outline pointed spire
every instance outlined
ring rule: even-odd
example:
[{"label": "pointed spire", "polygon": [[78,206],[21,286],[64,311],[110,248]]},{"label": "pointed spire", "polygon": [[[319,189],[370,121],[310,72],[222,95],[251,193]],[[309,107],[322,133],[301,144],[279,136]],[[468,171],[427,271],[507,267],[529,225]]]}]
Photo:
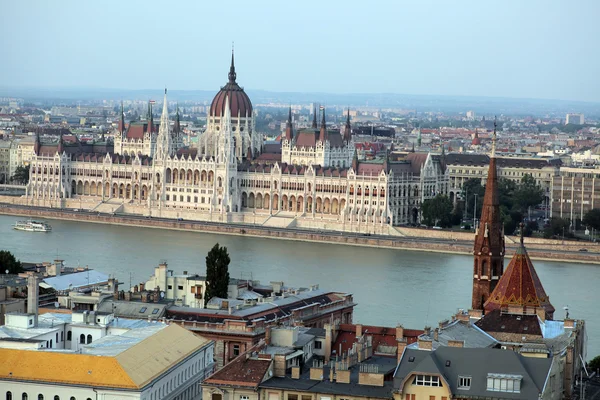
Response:
[{"label": "pointed spire", "polygon": [[357,151],[355,147],[352,163],[352,169],[353,169],[355,173],[357,173],[359,164]]},{"label": "pointed spire", "polygon": [[153,101],[151,100],[148,105],[148,118],[147,116],[148,125],[147,132],[151,134],[154,130],[153,113],[153,109],[152,104],[153,106]]},{"label": "pointed spire", "polygon": [[350,141],[351,137],[351,133],[350,114],[350,109],[348,108],[347,112],[347,116],[344,133],[344,140],[349,141]]},{"label": "pointed spire", "polygon": [[178,104],[177,103],[176,110],[176,117],[174,129],[177,134],[181,133],[180,132],[181,127],[180,126],[180,116]]},{"label": "pointed spire", "polygon": [[387,174],[389,171],[390,160],[389,155],[389,150],[386,151],[386,156],[384,160],[383,167],[385,173]]},{"label": "pointed spire", "polygon": [[494,125],[492,139],[491,158],[495,158],[496,146],[496,138],[497,140],[496,131],[497,126],[496,117],[494,117]]},{"label": "pointed spire", "polygon": [[325,109],[323,106],[322,111],[322,118],[321,122],[319,140],[324,144],[327,139],[326,121],[325,118]]},{"label": "pointed spire", "polygon": [[121,121],[120,132],[122,136],[125,131],[125,127],[124,110],[123,101],[121,101]]},{"label": "pointed spire", "polygon": [[313,108],[313,117],[312,128],[315,129],[317,128],[317,111],[316,104]]},{"label": "pointed spire", "polygon": [[164,158],[170,155],[171,151],[171,136],[169,130],[168,106],[167,95],[167,90],[165,87],[165,91],[163,103],[163,108],[161,116],[158,134],[157,143],[157,156],[160,158]]},{"label": "pointed spire", "polygon": [[230,70],[228,76],[229,79],[229,83],[235,83],[236,81],[236,75],[234,61],[234,48],[232,43],[232,52]]},{"label": "pointed spire", "polygon": [[285,137],[290,143],[293,137],[293,133],[292,114],[292,110],[290,105],[289,110],[288,119],[286,124],[286,128]]},{"label": "pointed spire", "polygon": [[416,143],[412,142],[412,146],[411,153],[414,153],[415,151],[415,144]]},{"label": "pointed spire", "polygon": [[63,137],[63,132],[61,128],[59,140],[57,148],[57,153],[60,155],[63,151],[63,144],[64,146]]},{"label": "pointed spire", "polygon": [[36,155],[39,155],[39,150],[41,146],[40,136],[39,134],[39,130],[36,130],[36,135],[34,147],[34,151]]}]

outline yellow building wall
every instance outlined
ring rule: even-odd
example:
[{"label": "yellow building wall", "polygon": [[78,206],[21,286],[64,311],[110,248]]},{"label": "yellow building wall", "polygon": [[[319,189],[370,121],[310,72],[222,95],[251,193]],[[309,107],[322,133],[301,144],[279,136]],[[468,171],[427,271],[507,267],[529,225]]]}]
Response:
[{"label": "yellow building wall", "polygon": [[451,394],[446,386],[440,387],[419,386],[411,384],[412,378],[406,382],[402,395],[395,393],[394,396],[394,400],[405,400],[412,399],[412,396],[409,397],[408,395],[415,395],[414,399],[417,400],[442,400],[443,397],[450,399]]}]

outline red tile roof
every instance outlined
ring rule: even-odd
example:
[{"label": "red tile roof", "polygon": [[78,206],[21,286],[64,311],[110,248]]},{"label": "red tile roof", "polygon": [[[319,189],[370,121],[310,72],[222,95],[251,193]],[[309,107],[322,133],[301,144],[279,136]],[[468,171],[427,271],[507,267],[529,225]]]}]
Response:
[{"label": "red tile roof", "polygon": [[[381,345],[395,347],[397,347],[396,328],[392,327],[385,327],[362,325],[362,331],[363,335],[372,336],[373,349],[376,350]],[[353,345],[356,340],[356,324],[340,324],[338,334],[332,349],[338,351],[347,352]],[[418,340],[418,336],[425,332],[421,330],[404,329],[403,334],[408,344],[414,343]]]},{"label": "red tile roof", "polygon": [[249,352],[241,355],[208,378],[204,383],[211,385],[229,385],[256,388],[263,380],[270,367],[272,360],[270,356],[262,354],[257,358],[249,358]]}]

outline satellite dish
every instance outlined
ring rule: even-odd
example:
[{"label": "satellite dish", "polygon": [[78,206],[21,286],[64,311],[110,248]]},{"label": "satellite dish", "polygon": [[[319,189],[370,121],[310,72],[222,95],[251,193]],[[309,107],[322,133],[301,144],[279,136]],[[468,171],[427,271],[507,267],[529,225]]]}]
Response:
[{"label": "satellite dish", "polygon": [[161,291],[160,294],[161,299],[164,298],[165,294],[164,291]]},{"label": "satellite dish", "polygon": [[54,302],[54,305],[56,309],[58,309],[60,305],[59,306],[59,302]]}]

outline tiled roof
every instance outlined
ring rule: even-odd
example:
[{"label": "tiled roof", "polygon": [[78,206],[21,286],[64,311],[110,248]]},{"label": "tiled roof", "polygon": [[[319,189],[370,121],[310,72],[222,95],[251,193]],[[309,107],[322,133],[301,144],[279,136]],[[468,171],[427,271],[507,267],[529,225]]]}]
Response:
[{"label": "tiled roof", "polygon": [[536,314],[526,315],[502,313],[498,308],[485,314],[482,318],[475,322],[476,326],[489,333],[501,333],[524,334],[542,336],[542,331],[540,327],[540,320]]},{"label": "tiled roof", "polygon": [[271,357],[267,355],[260,355],[259,358],[250,358],[248,353],[241,355],[204,381],[204,384],[215,385],[229,385],[256,388],[263,380],[271,365],[272,361]]},{"label": "tiled roof", "polygon": [[484,305],[486,312],[514,305],[519,306],[544,308],[549,319],[551,319],[555,310],[551,304],[547,295],[523,244],[521,243],[492,293]]},{"label": "tiled roof", "polygon": [[[385,327],[362,325],[362,335],[371,336],[373,348],[376,351],[380,345],[395,347],[397,347],[396,332],[396,328],[390,327]],[[356,324],[340,324],[337,337],[335,343],[331,348],[337,351],[341,348],[342,353],[346,352],[351,349],[356,340]],[[424,332],[422,330],[404,329],[404,338],[406,338],[408,345],[416,341],[418,336]]]},{"label": "tiled roof", "polygon": [[[418,337],[421,339],[430,340],[434,350],[441,346],[448,346],[449,340],[464,341],[464,348],[478,348],[493,347],[497,345],[497,341],[491,336],[477,326],[465,321],[455,320],[446,325],[441,328],[438,328],[437,337],[437,341],[434,331],[431,331],[429,335],[424,333]],[[409,347],[419,349],[418,342]]]},{"label": "tiled roof", "polygon": [[299,148],[303,147],[310,148],[315,147],[317,142],[319,138],[319,130],[308,129],[304,129],[297,132],[295,139],[295,145]]}]

